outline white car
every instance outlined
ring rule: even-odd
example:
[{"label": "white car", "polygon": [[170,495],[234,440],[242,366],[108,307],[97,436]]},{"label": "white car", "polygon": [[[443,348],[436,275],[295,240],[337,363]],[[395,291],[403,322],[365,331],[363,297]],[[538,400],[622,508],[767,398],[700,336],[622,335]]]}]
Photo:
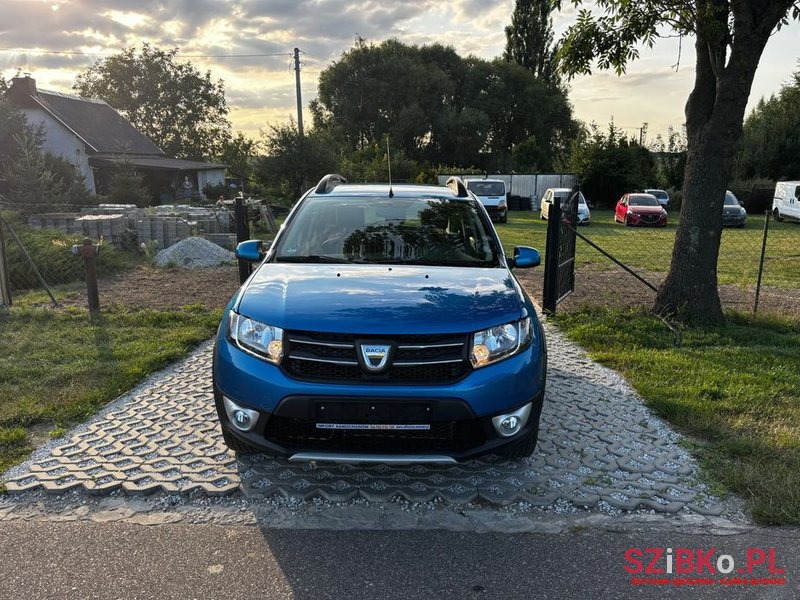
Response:
[{"label": "white car", "polygon": [[796,221],[800,221],[800,181],[790,181],[786,182],[777,182],[772,207],[773,216],[778,222],[787,219]]},{"label": "white car", "polygon": [[[553,203],[554,198],[558,198],[563,203],[569,199],[573,191],[571,188],[551,188],[546,190],[542,198],[540,213],[540,219],[545,220],[548,218],[550,207]],[[578,224],[588,224],[591,218],[591,214],[588,205],[581,191],[579,192],[578,199]]]},{"label": "white car", "polygon": [[471,179],[467,178],[464,181],[467,190],[474,194],[485,207],[491,219],[504,223],[507,221],[508,206],[507,206],[506,185],[504,181],[497,179]]},{"label": "white car", "polygon": [[670,200],[668,193],[664,190],[660,189],[654,189],[645,189],[643,192],[655,196],[661,206],[666,209],[669,206]]}]

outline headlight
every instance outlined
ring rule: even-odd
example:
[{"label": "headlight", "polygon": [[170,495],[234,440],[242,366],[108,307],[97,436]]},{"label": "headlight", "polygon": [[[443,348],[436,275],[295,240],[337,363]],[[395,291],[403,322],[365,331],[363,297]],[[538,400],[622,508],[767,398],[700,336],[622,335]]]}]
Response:
[{"label": "headlight", "polygon": [[229,315],[228,334],[238,347],[255,354],[274,364],[279,363],[283,356],[283,329],[265,324],[243,316],[231,311]]},{"label": "headlight", "polygon": [[493,363],[516,354],[527,346],[531,340],[533,335],[530,318],[526,317],[522,320],[490,328],[473,334],[473,342],[470,357],[471,363],[474,368],[482,367]]}]

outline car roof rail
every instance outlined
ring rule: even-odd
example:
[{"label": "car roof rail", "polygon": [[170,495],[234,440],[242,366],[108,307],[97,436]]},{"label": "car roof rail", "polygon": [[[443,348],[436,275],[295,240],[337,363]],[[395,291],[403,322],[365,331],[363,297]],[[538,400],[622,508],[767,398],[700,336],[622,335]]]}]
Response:
[{"label": "car roof rail", "polygon": [[318,183],[314,191],[317,194],[323,194],[331,192],[337,185],[347,183],[346,177],[338,174],[332,173],[324,176]]},{"label": "car roof rail", "polygon": [[457,197],[467,197],[469,196],[465,185],[461,178],[453,176],[448,179],[445,185],[450,188]]}]

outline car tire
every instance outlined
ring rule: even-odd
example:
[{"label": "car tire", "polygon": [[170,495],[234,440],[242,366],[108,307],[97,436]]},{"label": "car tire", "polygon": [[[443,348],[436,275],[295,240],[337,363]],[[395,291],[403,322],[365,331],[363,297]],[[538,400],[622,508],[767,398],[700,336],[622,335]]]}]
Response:
[{"label": "car tire", "polygon": [[627,216],[624,219],[623,223],[626,227],[630,227],[631,225],[629,220]]},{"label": "car tire", "polygon": [[499,220],[500,223],[507,223],[507,214],[504,214]]},{"label": "car tire", "polygon": [[546,218],[543,213],[540,213],[540,220],[546,220]]},{"label": "car tire", "polygon": [[783,220],[778,208],[775,208],[773,212],[774,220],[780,222],[784,221]]},{"label": "car tire", "polygon": [[223,441],[228,448],[232,450],[238,455],[252,455],[260,452],[258,448],[240,440],[223,428],[222,429]]},{"label": "car tire", "polygon": [[526,458],[532,455],[537,445],[539,428],[538,426],[529,432],[523,437],[505,446],[498,450],[498,457],[509,459],[519,459]]}]

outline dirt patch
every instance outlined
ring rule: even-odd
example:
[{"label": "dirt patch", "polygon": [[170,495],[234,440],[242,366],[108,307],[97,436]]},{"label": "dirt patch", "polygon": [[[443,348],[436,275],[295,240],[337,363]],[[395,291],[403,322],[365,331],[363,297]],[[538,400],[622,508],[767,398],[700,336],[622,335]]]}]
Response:
[{"label": "dirt patch", "polygon": [[[575,290],[557,305],[559,311],[575,310],[589,306],[602,306],[620,308],[642,307],[651,308],[655,299],[655,292],[622,269],[609,269],[577,268],[575,275]],[[762,286],[759,299],[758,313],[800,317],[800,290],[796,289]],[[752,312],[755,300],[755,286],[740,287],[735,285],[722,285],[718,287],[723,308],[744,312]],[[522,286],[528,291],[534,301],[541,304],[543,285],[543,271],[515,272]],[[640,272],[640,275],[657,288],[666,277],[666,273]]]},{"label": "dirt patch", "polygon": [[[228,266],[216,268],[185,270],[181,269],[160,269],[152,267],[141,267],[110,278],[99,281],[99,288],[101,307],[120,305],[130,308],[173,309],[188,305],[198,304],[206,306],[210,309],[223,308],[239,287],[237,267]],[[87,302],[85,289],[69,295],[60,303],[64,306],[87,307]]]}]

